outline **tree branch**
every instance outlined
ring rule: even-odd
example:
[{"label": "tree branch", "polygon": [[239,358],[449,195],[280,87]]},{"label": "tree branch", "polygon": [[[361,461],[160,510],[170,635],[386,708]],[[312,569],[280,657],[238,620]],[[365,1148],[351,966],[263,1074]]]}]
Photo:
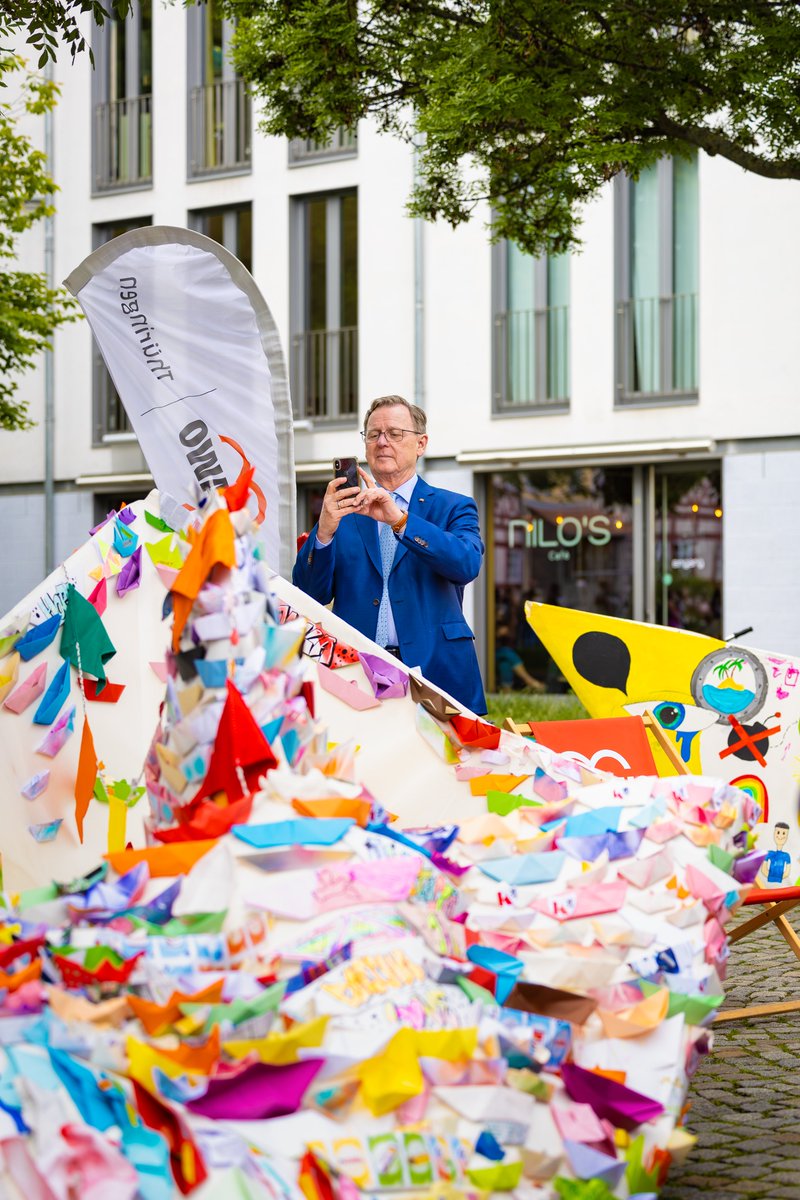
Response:
[{"label": "tree branch", "polygon": [[711,156],[718,155],[727,159],[745,170],[769,179],[800,179],[800,156],[773,160],[746,149],[720,131],[676,122],[661,112],[653,123],[653,132],[673,140],[682,141],[701,149]]}]

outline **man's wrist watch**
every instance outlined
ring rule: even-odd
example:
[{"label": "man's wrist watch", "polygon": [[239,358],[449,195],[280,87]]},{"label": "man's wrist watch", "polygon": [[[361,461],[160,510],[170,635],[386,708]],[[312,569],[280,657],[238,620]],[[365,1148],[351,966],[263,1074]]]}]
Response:
[{"label": "man's wrist watch", "polygon": [[408,520],[408,512],[404,511],[399,519],[391,525],[392,532],[397,536],[401,534]]}]

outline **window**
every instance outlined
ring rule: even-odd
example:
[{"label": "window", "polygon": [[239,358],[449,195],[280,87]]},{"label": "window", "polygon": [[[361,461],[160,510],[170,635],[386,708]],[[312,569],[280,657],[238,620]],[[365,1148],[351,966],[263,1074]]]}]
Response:
[{"label": "window", "polygon": [[[103,359],[96,341],[92,338],[93,352],[93,445],[122,440],[136,440],[132,428],[116,388]],[[150,217],[93,226],[92,237],[93,249],[97,249],[114,238],[132,230],[147,227],[153,223]]]},{"label": "window", "polygon": [[494,412],[531,411],[567,407],[569,398],[569,257],[565,255],[535,258],[522,252],[515,244],[507,242],[496,248],[494,267],[495,310],[494,379]]},{"label": "window", "polygon": [[696,399],[698,387],[698,156],[688,158],[663,159],[634,181],[623,177],[617,182],[617,319],[616,342],[617,368],[616,399],[618,403],[680,398]]},{"label": "window", "polygon": [[356,157],[358,152],[357,130],[339,127],[329,140],[321,142],[310,139],[290,139],[289,144],[289,166],[299,166],[334,158],[347,158]]},{"label": "window", "polygon": [[663,466],[655,470],[655,551],[656,619],[658,623],[691,630],[717,638],[721,638],[722,554],[722,521],[721,472],[717,464],[694,467]]},{"label": "window", "polygon": [[137,491],[129,487],[123,491],[111,491],[94,493],[92,498],[93,518],[93,526],[98,525],[105,520],[109,512],[113,510],[119,512],[124,505],[130,505],[140,500],[146,499],[150,489],[143,491]]},{"label": "window", "polygon": [[312,481],[305,483],[298,482],[297,489],[297,510],[298,532],[309,532],[318,522],[321,514],[326,489],[329,478],[319,481]]},{"label": "window", "polygon": [[94,31],[94,48],[96,68],[92,76],[93,110],[93,188],[95,192],[149,186],[152,182],[152,0],[133,0],[131,12],[123,19],[113,15]]},{"label": "window", "polygon": [[525,618],[524,602],[533,600],[606,615],[674,626],[720,638],[723,591],[723,533],[720,462],[699,461],[692,463],[563,466],[494,473],[488,479],[487,626],[489,689],[523,687],[522,673],[509,673],[510,664],[521,665],[551,691],[566,691],[566,682]]},{"label": "window", "polygon": [[634,472],[632,468],[583,466],[500,473],[490,475],[489,500],[491,555],[488,560],[489,642],[495,649],[490,659],[489,689],[500,685],[510,651],[522,661],[527,671],[553,692],[566,691],[564,680],[525,618],[524,605],[528,599],[626,618],[634,616]]},{"label": "window", "polygon": [[188,223],[190,228],[218,242],[233,254],[252,273],[252,213],[250,204],[244,205],[197,210],[188,213]]},{"label": "window", "polygon": [[237,76],[230,59],[230,41],[234,26],[230,20],[223,18],[220,0],[208,0],[189,8],[187,13],[189,93],[188,100],[189,152],[188,173],[190,179],[213,175],[248,172],[251,166],[251,105],[242,79]]},{"label": "window", "polygon": [[294,201],[292,239],[292,307],[291,376],[296,415],[303,418],[354,423],[358,417],[358,221],[357,194],[353,191],[330,195],[306,197]]}]

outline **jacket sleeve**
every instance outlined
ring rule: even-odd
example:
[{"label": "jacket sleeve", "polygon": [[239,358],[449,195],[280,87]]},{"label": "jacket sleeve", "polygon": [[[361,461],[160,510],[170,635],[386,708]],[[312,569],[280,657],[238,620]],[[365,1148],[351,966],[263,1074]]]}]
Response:
[{"label": "jacket sleeve", "polygon": [[317,546],[317,536],[318,528],[316,524],[297,556],[292,573],[292,583],[320,603],[326,605],[334,598],[335,538],[326,546]]},{"label": "jacket sleeve", "polygon": [[403,541],[409,551],[425,562],[433,572],[458,585],[464,585],[476,578],[481,568],[484,546],[480,536],[477,507],[473,499],[462,496],[449,514],[446,527],[441,527],[415,514],[409,516],[404,532]]}]

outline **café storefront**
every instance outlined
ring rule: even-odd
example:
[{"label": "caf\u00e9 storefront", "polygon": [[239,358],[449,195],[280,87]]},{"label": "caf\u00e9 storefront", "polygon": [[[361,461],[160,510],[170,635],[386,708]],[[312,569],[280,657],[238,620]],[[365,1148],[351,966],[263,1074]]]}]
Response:
[{"label": "caf\u00e9 storefront", "polygon": [[486,684],[490,691],[526,686],[523,678],[508,671],[509,663],[521,660],[527,673],[551,691],[565,690],[565,681],[524,618],[524,603],[530,599],[620,617],[653,622],[720,636],[722,617],[722,516],[721,471],[718,460],[682,463],[548,466],[490,472],[486,477]]}]

